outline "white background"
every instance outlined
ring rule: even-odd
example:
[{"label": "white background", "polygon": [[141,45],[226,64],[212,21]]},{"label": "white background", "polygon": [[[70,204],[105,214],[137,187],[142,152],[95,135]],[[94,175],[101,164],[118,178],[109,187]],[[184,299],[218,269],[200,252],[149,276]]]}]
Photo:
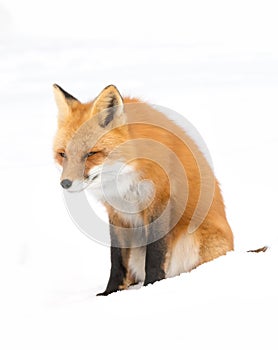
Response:
[{"label": "white background", "polygon": [[[260,347],[277,350],[276,324],[277,306],[277,192],[278,43],[277,5],[275,1],[139,1],[49,1],[45,2],[6,0],[0,2],[0,90],[1,122],[0,133],[1,219],[0,242],[0,317],[1,327],[0,346],[4,349],[91,349],[97,347],[121,349],[155,347],[226,349]],[[182,276],[160,282],[152,286],[117,293],[106,298],[96,298],[95,294],[105,288],[109,273],[109,249],[89,240],[72,223],[64,206],[59,183],[59,176],[52,159],[52,142],[56,126],[56,111],[51,86],[56,82],[83,102],[92,99],[108,84],[115,83],[123,94],[138,96],[147,101],[171,108],[184,115],[201,133],[211,153],[216,175],[220,182],[226,204],[227,214],[235,235],[235,251]],[[255,255],[244,252],[266,244],[270,246],[268,253]]]}]

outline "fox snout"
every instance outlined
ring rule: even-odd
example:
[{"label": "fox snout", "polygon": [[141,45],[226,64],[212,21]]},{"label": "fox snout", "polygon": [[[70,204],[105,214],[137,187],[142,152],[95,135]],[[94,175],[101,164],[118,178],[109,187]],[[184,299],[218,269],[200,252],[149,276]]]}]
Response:
[{"label": "fox snout", "polygon": [[68,179],[65,179],[61,181],[60,184],[64,189],[69,189],[71,187],[72,183],[72,181]]},{"label": "fox snout", "polygon": [[76,191],[80,190],[86,178],[85,168],[85,164],[84,160],[80,161],[77,160],[79,159],[72,159],[69,157],[63,161],[63,165],[62,172],[60,179],[60,184],[64,190]]}]

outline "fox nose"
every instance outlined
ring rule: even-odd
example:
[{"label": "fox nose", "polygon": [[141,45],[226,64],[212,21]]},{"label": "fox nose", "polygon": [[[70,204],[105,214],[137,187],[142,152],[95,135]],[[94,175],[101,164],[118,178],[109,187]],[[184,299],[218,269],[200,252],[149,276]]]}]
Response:
[{"label": "fox nose", "polygon": [[68,179],[65,179],[60,182],[62,183],[60,183],[63,188],[66,189],[70,188],[72,184],[72,181]]}]

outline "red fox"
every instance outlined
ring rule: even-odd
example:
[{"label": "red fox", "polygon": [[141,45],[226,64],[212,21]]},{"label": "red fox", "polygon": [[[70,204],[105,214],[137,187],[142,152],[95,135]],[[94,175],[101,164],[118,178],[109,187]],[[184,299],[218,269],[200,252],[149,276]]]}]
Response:
[{"label": "red fox", "polygon": [[[55,84],[54,92],[58,110],[58,128],[54,142],[54,159],[62,167],[61,186],[67,191],[90,190],[104,205],[109,217],[111,244],[111,266],[110,277],[105,291],[98,295],[107,295],[140,282],[145,285],[190,271],[200,265],[233,250],[233,235],[226,217],[224,205],[219,185],[206,158],[195,143],[184,130],[160,110],[136,98],[123,98],[114,84],[107,86],[93,101],[84,104]],[[117,177],[109,177],[112,169],[120,169]]]}]

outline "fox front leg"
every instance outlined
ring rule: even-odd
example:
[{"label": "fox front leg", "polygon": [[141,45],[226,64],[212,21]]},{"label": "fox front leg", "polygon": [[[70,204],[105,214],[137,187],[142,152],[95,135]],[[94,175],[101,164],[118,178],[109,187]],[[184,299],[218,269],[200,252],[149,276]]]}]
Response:
[{"label": "fox front leg", "polygon": [[126,253],[126,249],[118,247],[118,241],[116,233],[112,225],[110,227],[111,246],[110,250],[111,260],[111,264],[110,275],[108,283],[105,291],[101,293],[97,294],[97,296],[105,296],[122,289],[121,287],[123,286],[127,275],[127,270],[124,261],[124,253]]},{"label": "fox front leg", "polygon": [[105,291],[96,295],[101,296],[105,296],[117,291],[121,289],[120,287],[124,284],[124,281],[126,277],[126,269],[124,265],[123,266],[122,249],[120,248],[111,246],[111,264],[110,277]]},{"label": "fox front leg", "polygon": [[165,278],[165,261],[167,248],[166,241],[165,237],[162,238],[147,245],[146,249],[145,266],[145,277],[144,286],[157,281],[161,280]]}]

